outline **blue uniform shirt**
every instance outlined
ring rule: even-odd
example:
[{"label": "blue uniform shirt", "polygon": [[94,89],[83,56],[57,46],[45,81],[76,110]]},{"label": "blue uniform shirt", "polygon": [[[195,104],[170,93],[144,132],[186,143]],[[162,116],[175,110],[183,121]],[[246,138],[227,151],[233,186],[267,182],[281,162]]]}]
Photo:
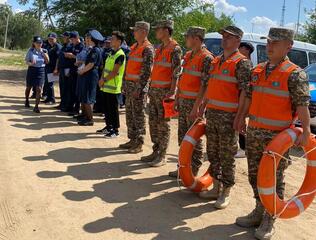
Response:
[{"label": "blue uniform shirt", "polygon": [[33,62],[35,60],[36,64],[31,66],[35,67],[45,67],[45,61],[43,53],[38,50],[34,48],[30,48],[27,53],[25,59],[26,62]]},{"label": "blue uniform shirt", "polygon": [[86,59],[85,64],[86,65],[90,63],[94,63],[94,68],[91,69],[88,73],[94,70],[94,69],[98,70],[102,63],[102,58],[101,49],[97,47],[93,47],[89,52]]}]

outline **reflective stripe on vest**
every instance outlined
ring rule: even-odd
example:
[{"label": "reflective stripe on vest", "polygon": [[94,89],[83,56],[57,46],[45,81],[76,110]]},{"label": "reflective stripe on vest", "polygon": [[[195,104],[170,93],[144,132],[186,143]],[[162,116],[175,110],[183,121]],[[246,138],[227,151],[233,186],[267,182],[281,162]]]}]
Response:
[{"label": "reflective stripe on vest", "polygon": [[266,93],[277,96],[282,97],[289,97],[289,93],[288,91],[278,90],[274,89],[261,86],[254,86],[253,89],[254,91],[262,93]]},{"label": "reflective stripe on vest", "polygon": [[188,91],[180,90],[179,94],[184,96],[191,97],[197,97],[198,95],[198,93],[196,92]]},{"label": "reflective stripe on vest", "polygon": [[202,73],[199,71],[195,71],[184,68],[183,71],[183,73],[185,73],[193,76],[200,77],[202,76]]},{"label": "reflective stripe on vest", "polygon": [[230,82],[233,83],[237,83],[237,81],[236,77],[227,76],[219,74],[212,74],[211,73],[210,78],[216,79],[222,81]]},{"label": "reflective stripe on vest", "polygon": [[154,62],[154,65],[157,65],[165,67],[172,67],[172,64],[167,62]]},{"label": "reflective stripe on vest", "polygon": [[116,90],[118,88],[116,86],[106,85],[106,84],[103,86],[103,90],[104,89]]},{"label": "reflective stripe on vest", "polygon": [[157,85],[166,86],[166,85],[169,86],[172,84],[169,82],[158,80],[153,80],[152,79],[151,84]]},{"label": "reflective stripe on vest", "polygon": [[139,80],[140,79],[140,75],[136,74],[126,74],[126,78],[135,80]]},{"label": "reflective stripe on vest", "polygon": [[238,108],[239,103],[238,105],[238,103],[233,103],[220,101],[211,99],[209,101],[208,99],[208,104],[213,105],[220,107],[231,108]]},{"label": "reflective stripe on vest", "polygon": [[277,120],[269,119],[260,117],[252,116],[254,115],[249,115],[249,119],[252,121],[258,122],[263,124],[277,127],[286,127],[291,125],[292,123],[292,121],[287,121]]},{"label": "reflective stripe on vest", "polygon": [[137,62],[143,62],[143,58],[133,57],[135,56],[130,56],[129,59],[130,60]]}]

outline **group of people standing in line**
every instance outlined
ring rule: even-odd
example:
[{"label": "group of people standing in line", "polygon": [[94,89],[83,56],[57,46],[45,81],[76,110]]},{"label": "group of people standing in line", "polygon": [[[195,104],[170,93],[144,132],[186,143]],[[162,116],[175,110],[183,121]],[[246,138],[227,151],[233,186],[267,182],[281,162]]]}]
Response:
[{"label": "group of people standing in line", "polygon": [[[241,143],[246,150],[249,182],[252,186],[256,205],[255,209],[247,215],[236,219],[236,224],[242,227],[256,227],[255,235],[256,239],[271,239],[274,233],[275,218],[265,210],[260,200],[257,187],[257,177],[260,160],[267,145],[278,133],[290,127],[296,115],[302,121],[303,133],[295,143],[300,146],[306,145],[310,135],[309,114],[308,107],[310,98],[308,80],[305,72],[289,60],[287,56],[293,44],[294,34],[293,30],[282,28],[271,28],[268,36],[263,37],[267,42],[268,61],[253,67],[250,56],[254,49],[250,44],[241,42],[243,31],[235,26],[228,26],[220,30],[223,52],[220,56],[215,56],[203,45],[206,29],[199,27],[191,27],[184,33],[187,51],[183,57],[181,47],[172,36],[175,24],[170,20],[159,21],[154,27],[156,39],[162,43],[155,49],[148,39],[150,24],[143,21],[137,22],[132,28],[136,42],[132,47],[127,60],[121,47],[125,34],[113,32],[111,40],[111,50],[100,75],[97,68],[101,60],[100,53],[97,49],[97,41],[102,41],[94,30],[87,32],[85,42],[89,48],[87,58],[79,65],[77,87],[82,93],[78,94],[83,114],[77,118],[82,119],[81,125],[92,125],[92,105],[95,101],[97,83],[104,95],[105,117],[106,123],[105,127],[97,131],[110,138],[118,137],[119,130],[118,96],[123,88],[126,98],[126,122],[129,141],[118,146],[132,154],[142,153],[146,131],[145,122],[145,110],[146,96],[149,96],[149,130],[152,143],[152,153],[139,159],[151,167],[159,167],[166,164],[166,154],[170,139],[170,118],[165,118],[163,102],[167,99],[175,99],[175,110],[179,111],[178,124],[178,144],[180,145],[190,127],[198,118],[206,118],[206,140],[207,158],[210,163],[209,172],[214,181],[213,188],[198,194],[202,198],[216,201],[214,205],[216,209],[224,209],[229,205],[232,188],[235,184],[235,158],[238,148],[238,133],[240,133]],[[35,67],[42,67],[50,61],[48,55],[35,37],[32,52],[40,61],[33,62],[27,57],[29,65],[26,97],[35,81],[39,94],[41,82],[32,75]],[[195,148],[192,158],[192,172],[196,177],[203,162],[202,141],[194,142]],[[277,172],[277,183],[276,190],[279,197],[284,199],[284,172],[288,165],[286,160],[282,159]],[[172,177],[178,177],[178,171],[168,173]],[[63,100],[63,92],[61,87],[62,100],[61,107],[65,107]],[[60,80],[64,81],[65,77],[62,72]]]}]

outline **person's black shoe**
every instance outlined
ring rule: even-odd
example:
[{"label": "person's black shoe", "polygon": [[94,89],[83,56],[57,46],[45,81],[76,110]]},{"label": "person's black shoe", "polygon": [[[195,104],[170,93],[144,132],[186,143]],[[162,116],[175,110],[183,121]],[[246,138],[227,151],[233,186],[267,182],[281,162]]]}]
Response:
[{"label": "person's black shoe", "polygon": [[78,124],[80,126],[93,126],[94,124],[95,123],[91,120],[82,120],[84,121],[79,121]]},{"label": "person's black shoe", "polygon": [[119,133],[114,131],[112,131],[108,132],[106,135],[105,133],[105,138],[110,139],[117,138],[119,135]]},{"label": "person's black shoe", "polygon": [[30,108],[30,105],[29,100],[26,100],[25,103],[25,108]]},{"label": "person's black shoe", "polygon": [[55,101],[45,101],[45,105],[54,105],[55,103]]},{"label": "person's black shoe", "polygon": [[69,112],[68,115],[69,116],[78,116],[79,114],[79,112],[71,111],[73,112]]},{"label": "person's black shoe", "polygon": [[37,98],[36,97],[36,94],[32,94],[30,98],[33,99]]},{"label": "person's black shoe", "polygon": [[61,110],[61,106],[59,105],[54,107],[54,108],[58,110]]},{"label": "person's black shoe", "polygon": [[38,107],[34,107],[33,112],[38,113],[40,113],[40,111]]},{"label": "person's black shoe", "polygon": [[110,132],[107,127],[103,127],[105,128],[96,131],[97,134],[104,134],[105,135],[109,133]]},{"label": "person's black shoe", "polygon": [[87,121],[86,116],[84,115],[82,115],[78,117],[77,120],[79,122],[83,121]]}]

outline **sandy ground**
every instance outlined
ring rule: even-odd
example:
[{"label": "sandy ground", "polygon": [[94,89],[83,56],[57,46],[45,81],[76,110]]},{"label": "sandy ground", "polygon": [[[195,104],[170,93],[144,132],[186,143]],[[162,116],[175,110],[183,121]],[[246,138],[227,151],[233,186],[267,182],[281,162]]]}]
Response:
[{"label": "sandy ground", "polygon": [[[121,114],[122,126],[120,139],[108,140],[94,134],[95,130],[103,127],[103,120],[98,116],[94,127],[79,127],[71,118],[48,107],[43,107],[41,115],[36,115],[31,111],[23,108],[24,75],[26,71],[12,67],[0,67],[0,222],[0,240],[118,240],[125,239],[138,240],[154,239],[176,240],[195,239],[200,240],[253,239],[254,229],[245,230],[234,225],[235,218],[250,211],[254,205],[251,189],[247,181],[247,167],[245,159],[238,160],[237,171],[237,183],[232,194],[232,203],[226,210],[216,211],[211,202],[202,201],[194,194],[179,190],[176,182],[167,176],[168,171],[175,169],[177,156],[176,120],[172,122],[172,136],[168,156],[168,165],[157,169],[149,168],[138,160],[142,155],[131,155],[117,148],[119,144],[126,141],[126,130],[123,110]],[[316,239],[316,207],[315,203],[299,217],[289,220],[279,220],[276,225],[277,234],[274,239]],[[305,164],[302,160],[294,163],[287,172],[287,196],[293,195],[302,181],[305,171]],[[150,153],[150,142],[148,136],[143,154]]]}]

